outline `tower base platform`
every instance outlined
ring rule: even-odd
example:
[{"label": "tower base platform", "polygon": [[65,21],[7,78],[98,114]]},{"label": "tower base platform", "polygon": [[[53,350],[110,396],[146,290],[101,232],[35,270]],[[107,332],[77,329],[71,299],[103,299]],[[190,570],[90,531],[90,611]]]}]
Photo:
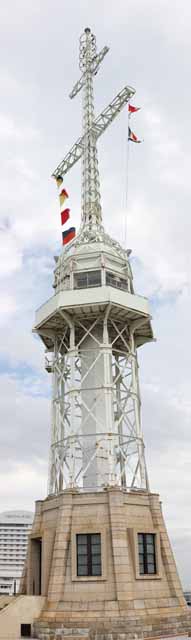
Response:
[{"label": "tower base platform", "polygon": [[[95,638],[97,640],[137,640],[187,640],[190,636],[188,632],[182,630],[191,628],[185,616],[181,616],[173,621],[167,617],[158,619],[150,616],[141,621],[139,618],[133,620],[126,617],[118,619],[114,619],[110,623],[100,619],[98,615],[98,620],[96,623],[94,618],[88,620],[89,627],[85,627],[74,626],[75,622],[73,620],[73,626],[68,626],[64,623],[36,622],[33,627],[35,639],[44,640],[90,640]],[[80,625],[79,620],[76,624]]]},{"label": "tower base platform", "polygon": [[[127,491],[115,486],[98,492],[81,492],[77,490],[65,490],[57,496],[48,497],[43,501],[37,501],[34,522],[30,537],[26,576],[23,583],[22,592],[28,595],[45,596],[45,603],[38,619],[34,621],[33,630],[34,637],[43,640],[112,640],[126,640],[144,638],[164,638],[185,635],[191,630],[191,614],[184,598],[165,524],[158,495],[146,491],[136,490]],[[94,564],[88,566],[89,575],[84,576],[82,566],[85,561],[80,559],[85,536],[99,542],[99,562],[101,558],[99,575],[91,575],[95,569]],[[154,541],[154,559],[152,556],[151,540]],[[149,547],[145,549],[145,540]]]}]

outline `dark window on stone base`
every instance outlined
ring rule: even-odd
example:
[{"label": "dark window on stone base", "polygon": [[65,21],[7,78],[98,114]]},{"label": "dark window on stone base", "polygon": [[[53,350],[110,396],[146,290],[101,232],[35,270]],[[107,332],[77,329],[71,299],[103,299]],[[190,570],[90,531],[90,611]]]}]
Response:
[{"label": "dark window on stone base", "polygon": [[77,576],[81,577],[84,576],[101,576],[101,533],[95,533],[93,534],[77,534]]},{"label": "dark window on stone base", "polygon": [[155,538],[155,534],[147,533],[138,533],[138,537],[139,559],[139,569],[140,575],[156,575],[156,561]]},{"label": "dark window on stone base", "polygon": [[31,637],[31,624],[26,623],[22,623],[24,624],[21,624],[21,637]]}]

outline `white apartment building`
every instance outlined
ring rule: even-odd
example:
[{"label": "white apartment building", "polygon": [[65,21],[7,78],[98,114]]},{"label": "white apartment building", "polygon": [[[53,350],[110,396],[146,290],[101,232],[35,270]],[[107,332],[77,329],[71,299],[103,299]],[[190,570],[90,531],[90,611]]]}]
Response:
[{"label": "white apartment building", "polygon": [[28,537],[33,521],[33,513],[26,511],[20,511],[7,511],[0,514],[0,595],[4,594],[11,595],[18,592],[19,588],[20,580],[23,571],[27,549]]}]

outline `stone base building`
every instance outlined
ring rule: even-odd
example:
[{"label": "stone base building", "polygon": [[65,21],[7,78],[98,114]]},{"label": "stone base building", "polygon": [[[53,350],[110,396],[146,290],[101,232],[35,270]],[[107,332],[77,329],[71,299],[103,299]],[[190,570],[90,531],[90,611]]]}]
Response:
[{"label": "stone base building", "polygon": [[50,497],[36,503],[36,513],[30,539],[27,572],[23,586],[27,595],[45,596],[45,604],[33,628],[34,636],[44,640],[76,635],[89,636],[97,640],[108,639],[152,638],[176,635],[191,631],[191,616],[184,598],[163,517],[158,495],[138,490],[127,492],[119,488],[110,488],[103,491],[82,493],[72,490],[65,490],[56,497]]}]

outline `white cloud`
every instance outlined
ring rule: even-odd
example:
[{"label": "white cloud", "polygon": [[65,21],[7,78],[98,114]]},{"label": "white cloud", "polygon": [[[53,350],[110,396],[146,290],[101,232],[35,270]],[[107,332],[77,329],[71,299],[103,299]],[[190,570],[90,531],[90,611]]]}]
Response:
[{"label": "white cloud", "polygon": [[[15,312],[17,307],[16,304],[16,300],[12,297],[9,295],[3,295],[5,296],[1,296],[0,303],[0,314],[11,315]],[[0,321],[1,323],[1,319]]]},{"label": "white cloud", "polygon": [[2,456],[1,469],[5,470],[17,464],[21,465],[25,463],[37,465],[39,461],[45,462],[48,449],[48,443],[50,440],[50,401],[46,397],[49,391],[48,379],[43,376],[36,377],[28,372],[27,369],[20,371],[20,377],[13,374],[1,374],[0,378],[2,395],[1,398],[1,416],[2,424],[7,426],[2,430],[1,439],[1,454]]},{"label": "white cloud", "polygon": [[[34,466],[34,464],[14,464],[12,470],[9,469],[9,473],[6,471],[0,473],[0,493],[1,511],[16,509],[34,511],[35,507],[35,499],[44,499],[47,493],[47,468],[45,463],[40,462]],[[6,496],[4,488],[6,484]]]},{"label": "white cloud", "polygon": [[22,265],[22,253],[17,244],[15,237],[9,233],[9,230],[2,229],[4,230],[0,230],[0,249],[1,259],[0,278],[5,278],[5,276],[12,275],[16,271],[21,269]]},{"label": "white cloud", "polygon": [[[26,326],[18,322],[12,322],[12,317],[8,324],[5,317],[4,321],[4,325],[1,329],[2,342],[1,351],[1,355],[4,360],[8,362],[9,366],[14,367],[20,366],[23,364],[33,367],[38,371],[44,369],[44,356],[42,346],[39,340],[35,339],[31,332],[31,329],[27,322]],[[20,314],[22,317],[22,312],[20,308]]]},{"label": "white cloud", "polygon": [[1,113],[0,114],[0,137],[1,138],[3,143],[3,139],[13,139],[20,140],[24,139],[26,142],[30,142],[32,138],[36,135],[37,135],[37,132],[31,127],[29,125],[20,127],[13,118],[5,114]]}]

